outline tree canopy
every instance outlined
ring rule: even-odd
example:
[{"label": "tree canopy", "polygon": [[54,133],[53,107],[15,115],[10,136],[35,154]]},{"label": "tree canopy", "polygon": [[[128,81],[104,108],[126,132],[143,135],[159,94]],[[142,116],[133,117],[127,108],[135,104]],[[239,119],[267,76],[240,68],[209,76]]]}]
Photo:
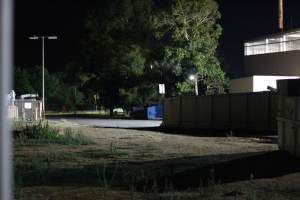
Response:
[{"label": "tree canopy", "polygon": [[218,10],[218,6],[216,2],[212,0],[173,0],[168,6],[152,15],[150,20],[156,38],[164,42],[164,44],[161,48],[163,59],[172,61],[177,68],[179,67],[179,77],[173,85],[176,85],[180,93],[187,93],[191,92],[192,83],[186,80],[189,74],[197,74],[199,82],[203,87],[204,89],[203,93],[208,94],[224,93],[224,87],[226,83],[225,73],[221,70],[219,62],[216,55],[216,50],[219,38],[222,32],[221,26],[217,23],[221,16]]},{"label": "tree canopy", "polygon": [[[50,74],[46,71],[46,83],[51,81],[51,85],[46,85],[46,100],[70,106],[74,104],[79,105],[85,95],[86,102],[95,102],[99,105],[112,110],[117,107],[122,107],[128,110],[133,106],[145,106],[153,101],[160,101],[161,97],[158,93],[158,84],[163,82],[166,86],[166,97],[181,94],[194,94],[194,84],[187,79],[190,74],[197,75],[200,94],[216,94],[225,92],[227,80],[216,55],[216,50],[222,29],[218,22],[221,16],[218,10],[218,5],[215,0],[171,0],[167,1],[149,0],[104,0],[93,2],[88,10],[85,21],[85,27],[81,42],[81,56],[76,60],[71,61],[66,68],[66,72],[62,74]],[[30,73],[38,74],[41,68],[35,68],[33,73],[19,69],[16,70],[16,77],[17,93],[31,92],[41,92],[40,76],[29,76]]]},{"label": "tree canopy", "polygon": [[[83,93],[78,90],[76,86],[67,84],[63,80],[65,79],[63,74],[50,74],[46,68],[45,71],[45,102],[47,110],[62,110],[62,109],[75,111],[78,109],[86,107],[89,102],[85,102]],[[15,91],[18,96],[24,94],[38,94],[41,98],[42,92],[42,66],[37,66],[32,68],[21,68],[19,67],[15,69],[14,78],[14,87]]]},{"label": "tree canopy", "polygon": [[93,74],[87,84],[92,87],[92,90],[98,94],[100,98],[100,103],[111,110],[116,106],[122,106],[129,103],[125,99],[133,99],[138,96],[128,98],[128,94],[135,95],[134,89],[139,85],[143,79],[144,71],[146,64],[148,50],[146,45],[148,40],[147,35],[147,21],[152,9],[152,0],[143,1],[137,0],[122,0],[116,1],[106,0],[101,2],[101,7],[100,5],[90,10],[86,23],[86,34],[83,40],[83,45],[85,50],[86,66],[87,64],[86,73]]}]

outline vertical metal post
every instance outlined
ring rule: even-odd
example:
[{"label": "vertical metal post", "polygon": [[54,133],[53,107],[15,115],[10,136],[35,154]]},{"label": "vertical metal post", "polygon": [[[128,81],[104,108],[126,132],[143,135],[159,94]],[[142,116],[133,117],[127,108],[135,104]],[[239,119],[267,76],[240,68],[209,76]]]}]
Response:
[{"label": "vertical metal post", "polygon": [[29,37],[30,40],[35,40],[42,39],[42,109],[43,119],[45,119],[45,39],[54,40],[58,39],[57,38],[57,36],[44,36],[46,35],[41,36],[37,36],[33,35],[35,36]]},{"label": "vertical metal post", "polygon": [[0,0],[0,200],[8,200],[12,199],[12,167],[13,169],[12,160],[12,141],[10,129],[10,122],[8,118],[8,94],[11,87],[12,61],[13,39],[13,13],[13,0]]},{"label": "vertical metal post", "polygon": [[43,35],[42,40],[42,98],[43,114],[43,119],[45,119],[45,79],[44,81],[45,77],[45,38]]},{"label": "vertical metal post", "polygon": [[198,78],[196,75],[195,82],[195,95],[198,96],[199,95],[198,92]]}]

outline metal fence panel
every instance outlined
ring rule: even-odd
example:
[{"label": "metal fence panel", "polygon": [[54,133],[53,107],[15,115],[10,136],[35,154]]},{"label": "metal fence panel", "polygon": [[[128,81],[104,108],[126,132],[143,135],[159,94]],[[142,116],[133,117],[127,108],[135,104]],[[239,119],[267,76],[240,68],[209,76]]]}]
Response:
[{"label": "metal fence panel", "polygon": [[247,94],[232,94],[231,97],[230,103],[231,121],[232,127],[237,129],[246,127],[247,125],[247,116],[248,110],[247,105],[248,107],[248,101]]},{"label": "metal fence panel", "polygon": [[269,105],[269,98],[268,93],[254,93],[250,95],[248,95],[248,122],[249,128],[254,129],[268,129],[269,121],[269,110],[270,112]]},{"label": "metal fence panel", "polygon": [[212,97],[210,96],[198,96],[197,99],[197,107],[195,108],[196,114],[196,127],[208,127],[211,125],[212,113],[212,109],[211,111],[212,105]]},{"label": "metal fence panel", "polygon": [[169,99],[165,99],[164,104],[164,123],[168,125],[169,126],[179,126],[180,121],[179,123],[180,114],[179,116],[180,103],[180,99],[178,98],[171,98]]},{"label": "metal fence panel", "polygon": [[270,92],[263,92],[259,93],[254,93],[232,94],[212,96],[182,97],[178,97],[165,100],[164,119],[164,123],[166,127],[203,128],[234,129],[238,129],[262,131],[275,131],[277,127],[276,124],[277,104],[277,94]]},{"label": "metal fence panel", "polygon": [[182,117],[181,126],[188,127],[194,127],[195,123],[195,119],[196,109],[195,111],[196,103],[196,97],[192,96],[186,96],[181,98],[181,106],[182,104],[181,113]]},{"label": "metal fence panel", "polygon": [[230,95],[223,95],[219,96],[214,96],[212,100],[213,107],[212,114],[213,116],[212,121],[213,119],[212,123],[215,128],[226,128],[230,126],[229,124],[230,122],[229,118],[230,114],[230,106],[229,108],[230,102]]}]

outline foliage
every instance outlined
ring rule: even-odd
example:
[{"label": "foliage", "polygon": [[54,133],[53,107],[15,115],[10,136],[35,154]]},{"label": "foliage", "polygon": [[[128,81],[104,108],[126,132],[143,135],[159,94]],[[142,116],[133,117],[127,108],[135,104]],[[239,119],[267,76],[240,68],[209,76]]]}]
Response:
[{"label": "foliage", "polygon": [[[187,80],[188,75],[192,73],[198,75],[199,94],[217,94],[226,92],[227,80],[216,55],[216,50],[222,30],[218,22],[221,17],[215,0],[172,0],[166,1],[144,0],[103,0],[90,3],[84,25],[85,25],[83,36],[81,41],[82,45],[81,56],[67,65],[65,73],[52,74],[45,70],[45,101],[47,110],[77,111],[79,109],[90,109],[96,105],[110,110],[112,115],[114,108],[121,107],[129,111],[134,106],[146,106],[152,101],[160,101],[161,97],[158,93],[158,83],[164,83],[166,87],[166,97],[181,94],[193,94],[193,84]],[[15,79],[15,87],[17,94],[30,93],[38,93],[41,97],[41,66],[29,69],[16,68]]]},{"label": "foliage", "polygon": [[194,83],[189,82],[185,81],[186,82],[180,82],[176,84],[176,88],[180,91],[179,94],[192,95],[194,95],[195,94]]},{"label": "foliage", "polygon": [[123,105],[125,109],[130,110],[133,106],[137,106],[146,107],[150,102],[154,102],[159,100],[157,86],[154,84],[148,83],[150,84],[145,83],[141,83],[141,85],[133,87],[133,88],[119,90],[122,98]]},{"label": "foliage", "polygon": [[224,72],[220,69],[219,62],[215,54],[218,44],[218,40],[223,30],[217,22],[220,18],[220,14],[218,10],[218,4],[213,0],[173,0],[171,4],[164,9],[158,11],[150,20],[155,37],[166,42],[161,48],[161,55],[163,55],[163,59],[174,60],[172,61],[181,67],[181,72],[179,80],[175,80],[175,86],[177,81],[177,88],[179,92],[188,93],[191,91],[188,83],[179,83],[182,82],[186,82],[186,78],[187,74],[194,73],[198,74],[200,83],[206,88],[204,93],[209,94],[221,93],[224,92],[224,84],[226,84]]},{"label": "foliage", "polygon": [[[126,0],[105,1],[101,1],[101,5],[95,4],[95,6],[90,12],[86,22],[86,34],[83,40],[83,46],[86,48],[85,57],[86,72],[92,74],[90,80],[84,85],[99,95],[99,104],[111,110],[115,107],[119,106],[130,107],[137,98],[137,87],[146,80],[144,74],[147,63],[147,57],[148,51],[147,44],[149,41],[150,34],[149,34],[147,22],[151,12],[153,4],[151,0],[142,1],[138,0],[134,0],[130,1]],[[131,98],[133,101],[129,103],[128,102]]]},{"label": "foliage", "polygon": [[170,3],[154,3],[150,0],[141,2],[136,0],[128,1],[124,0],[106,2],[91,10],[86,22],[86,34],[83,40],[84,47],[86,47],[85,58],[86,71],[93,75],[85,85],[90,91],[90,96],[93,92],[99,95],[100,99],[99,104],[111,109],[117,105],[128,109],[134,105],[144,106],[152,100],[159,101],[160,97],[157,93],[157,83],[165,83],[167,90],[167,96],[178,93],[189,93],[191,86],[186,80],[186,75],[192,71],[198,73],[202,78],[199,84],[206,88],[203,93],[212,94],[224,92],[225,75],[220,68],[215,53],[222,28],[216,23],[220,16],[216,2],[212,0],[175,0]]},{"label": "foliage", "polygon": [[31,83],[29,74],[28,74],[27,70],[20,68],[16,68],[14,72],[14,79],[15,83],[14,84],[15,92],[18,94],[22,94],[35,93],[35,91]]},{"label": "foliage", "polygon": [[[50,74],[46,68],[45,70],[45,102],[47,110],[61,110],[64,106],[66,110],[76,111],[78,107],[83,107],[85,103],[84,100],[85,98],[82,92],[75,86],[71,87],[62,81],[64,79],[62,74]],[[42,67],[37,66],[33,68],[15,68],[15,81],[14,88],[17,95],[28,94],[28,93],[33,94],[39,94],[40,98],[42,95]]]},{"label": "foliage", "polygon": [[15,137],[17,144],[23,145],[29,144],[27,143],[34,144],[53,144],[74,145],[85,145],[90,144],[93,142],[88,138],[79,133],[74,133],[74,131],[70,129],[66,129],[64,133],[65,134],[60,134],[59,130],[51,127],[47,124],[49,123],[44,124],[40,122],[41,123],[30,125],[26,125],[25,129],[24,129],[20,131],[15,131],[14,137]]}]

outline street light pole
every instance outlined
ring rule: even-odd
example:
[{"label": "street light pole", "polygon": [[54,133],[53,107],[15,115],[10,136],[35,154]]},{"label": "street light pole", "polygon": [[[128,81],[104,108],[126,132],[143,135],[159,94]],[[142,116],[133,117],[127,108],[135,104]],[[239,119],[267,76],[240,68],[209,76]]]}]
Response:
[{"label": "street light pole", "polygon": [[198,96],[199,95],[198,92],[198,78],[196,75],[195,82],[195,95]]},{"label": "street light pole", "polygon": [[35,40],[42,39],[42,104],[43,118],[45,118],[45,39],[52,40],[57,40],[57,36],[33,36],[28,38],[31,40]]},{"label": "street light pole", "polygon": [[43,117],[45,120],[45,79],[44,81],[45,77],[45,72],[44,74],[45,68],[45,50],[44,52],[45,48],[44,50],[45,46],[45,38],[46,37],[42,36],[42,103]]},{"label": "street light pole", "polygon": [[195,86],[195,95],[198,96],[198,75],[197,74],[195,75],[191,75],[190,74],[189,79],[194,82]]}]

